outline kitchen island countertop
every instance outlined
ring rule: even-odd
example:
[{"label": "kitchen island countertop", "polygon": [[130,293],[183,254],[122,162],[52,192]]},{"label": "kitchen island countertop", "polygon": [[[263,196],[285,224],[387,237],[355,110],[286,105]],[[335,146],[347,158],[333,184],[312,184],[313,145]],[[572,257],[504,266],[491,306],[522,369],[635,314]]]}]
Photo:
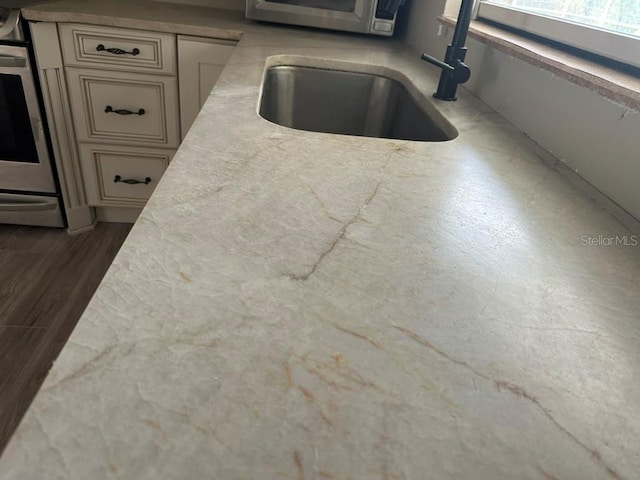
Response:
[{"label": "kitchen island countertop", "polygon": [[[360,70],[391,75],[428,98],[435,88],[438,73],[398,41],[234,21],[223,18],[218,27],[240,42],[206,104],[103,281],[0,460],[0,479],[283,479],[603,479],[634,478],[640,470],[640,256],[637,236],[572,184],[564,169],[493,111],[462,88],[457,102],[434,104],[460,131],[455,140],[435,144],[296,131],[266,121],[256,113],[264,65],[293,64]],[[27,18],[52,21],[90,21],[87,16],[74,16],[70,4],[89,10],[99,3],[66,0],[27,10]],[[131,28],[132,16],[123,8],[94,22]],[[150,17],[150,29],[200,35],[184,26],[159,28],[164,20]],[[197,25],[217,29],[213,11]],[[56,6],[65,5],[67,16],[51,16]]]}]

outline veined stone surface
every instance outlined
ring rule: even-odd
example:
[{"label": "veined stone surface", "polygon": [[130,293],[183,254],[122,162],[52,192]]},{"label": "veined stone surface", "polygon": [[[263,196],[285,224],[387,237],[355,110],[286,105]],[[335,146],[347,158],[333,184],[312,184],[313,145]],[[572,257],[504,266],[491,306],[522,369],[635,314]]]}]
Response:
[{"label": "veined stone surface", "polygon": [[[421,143],[296,131],[267,122],[256,114],[261,77],[266,63],[299,62],[321,66],[354,61],[359,69],[400,71],[417,91],[430,95],[437,81],[434,70],[396,42],[299,30],[266,28],[246,33],[194,125],[116,259],[0,461],[1,479],[463,479],[634,479],[640,470],[640,251],[633,233],[577,189],[554,166],[542,161],[537,147],[462,88],[459,102],[436,105],[461,132],[455,140],[443,143]],[[607,245],[616,237],[629,245]]]}]

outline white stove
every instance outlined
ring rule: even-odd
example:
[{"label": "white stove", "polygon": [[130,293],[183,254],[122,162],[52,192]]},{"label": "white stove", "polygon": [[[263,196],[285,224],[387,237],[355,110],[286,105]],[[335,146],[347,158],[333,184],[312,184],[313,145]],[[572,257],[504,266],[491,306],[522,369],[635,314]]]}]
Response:
[{"label": "white stove", "polygon": [[60,192],[51,158],[50,148],[41,110],[36,76],[32,64],[32,48],[27,30],[21,20],[19,6],[25,6],[26,2],[0,2],[0,223],[6,223],[58,227],[65,226]]}]

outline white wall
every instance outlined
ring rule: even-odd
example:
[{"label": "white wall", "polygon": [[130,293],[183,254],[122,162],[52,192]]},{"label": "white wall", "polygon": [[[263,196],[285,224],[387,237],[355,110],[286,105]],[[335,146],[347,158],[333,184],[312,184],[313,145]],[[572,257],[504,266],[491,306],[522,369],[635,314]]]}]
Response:
[{"label": "white wall", "polygon": [[[472,78],[465,86],[556,157],[564,162],[584,179],[638,219],[640,219],[640,112],[618,104],[552,74],[471,39],[468,43],[467,61],[472,71]],[[445,0],[414,0],[404,37],[405,42],[418,51],[424,51],[441,58],[452,33],[451,27],[447,38],[437,36],[438,24],[437,17],[445,10]]]}]

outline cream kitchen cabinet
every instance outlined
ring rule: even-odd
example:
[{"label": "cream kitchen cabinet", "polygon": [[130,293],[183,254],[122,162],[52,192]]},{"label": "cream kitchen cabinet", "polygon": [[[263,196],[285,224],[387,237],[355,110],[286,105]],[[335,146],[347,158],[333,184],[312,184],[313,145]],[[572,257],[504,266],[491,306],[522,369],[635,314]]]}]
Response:
[{"label": "cream kitchen cabinet", "polygon": [[[75,24],[60,24],[59,35],[81,169],[88,204],[96,209],[98,221],[134,221],[158,182],[180,142],[175,36],[169,34],[135,31],[125,29]],[[136,151],[136,147],[161,149],[152,154]]]},{"label": "cream kitchen cabinet", "polygon": [[32,23],[35,51],[56,162],[61,184],[70,233],[91,229],[96,220],[134,222],[153,191],[222,71],[236,43],[232,41],[92,25],[43,23]]}]

